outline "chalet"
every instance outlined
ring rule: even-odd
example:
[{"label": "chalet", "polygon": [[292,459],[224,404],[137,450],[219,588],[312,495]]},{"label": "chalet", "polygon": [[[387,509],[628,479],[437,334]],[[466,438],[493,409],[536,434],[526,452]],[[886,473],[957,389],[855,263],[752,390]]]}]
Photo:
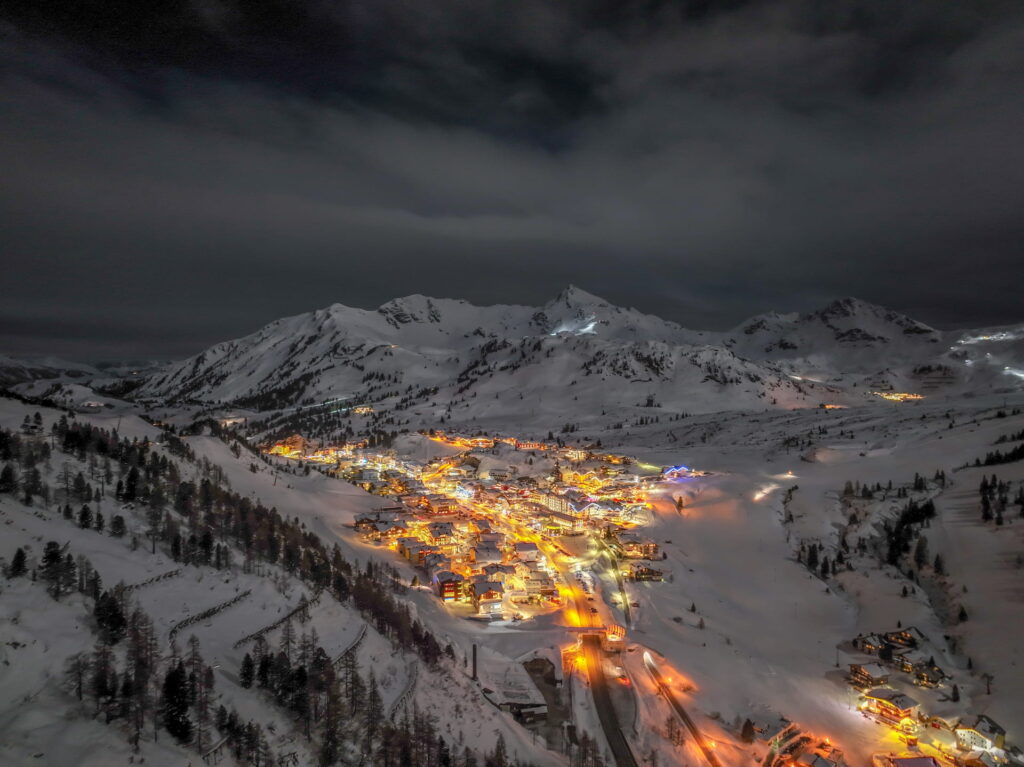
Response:
[{"label": "chalet", "polygon": [[423,541],[417,537],[409,536],[400,536],[395,541],[396,549],[400,555],[408,559],[410,550],[423,545]]},{"label": "chalet", "polygon": [[883,639],[890,644],[911,648],[917,648],[928,642],[927,637],[915,627],[912,626],[883,634]]},{"label": "chalet", "polygon": [[956,767],[1002,767],[1005,763],[1005,761],[996,757],[991,751],[977,750],[967,752],[963,752],[953,755],[953,762]]},{"label": "chalet", "polygon": [[628,532],[620,532],[615,535],[615,546],[619,551],[622,557],[630,559],[647,559],[652,560],[658,558],[659,550],[657,543]]},{"label": "chalet", "polygon": [[432,551],[428,551],[423,558],[422,566],[430,575],[440,571],[451,570],[452,564],[451,558],[442,552]]},{"label": "chalet", "polygon": [[780,716],[766,721],[754,721],[753,726],[756,739],[761,742],[775,748],[799,733],[799,728],[787,718]]},{"label": "chalet", "polygon": [[934,657],[927,654],[921,649],[908,649],[894,653],[892,663],[896,668],[905,673],[913,675],[916,683],[926,686],[935,686],[948,676],[934,661]]},{"label": "chalet", "polygon": [[640,562],[631,562],[626,573],[631,580],[638,581],[661,581],[663,578],[663,572]]},{"label": "chalet", "polygon": [[403,536],[408,532],[408,527],[405,521],[401,520],[393,520],[391,521],[378,521],[373,524],[373,529],[368,532],[368,537],[374,538],[375,535],[377,540],[388,540]]},{"label": "chalet", "polygon": [[464,579],[462,575],[448,571],[443,571],[435,574],[432,579],[432,584],[438,596],[442,601],[447,602],[460,601],[463,595]]},{"label": "chalet", "polygon": [[430,494],[425,497],[425,505],[433,514],[444,514],[453,512],[457,509],[457,505],[456,501],[443,494]]},{"label": "chalet", "polygon": [[483,437],[476,437],[469,440],[468,439],[469,445],[475,448],[493,448],[496,442],[492,439]]},{"label": "chalet", "polygon": [[469,561],[478,565],[482,565],[502,562],[502,555],[499,549],[491,543],[480,543],[470,549],[469,554],[470,554]]},{"label": "chalet", "polygon": [[557,588],[551,577],[545,574],[537,572],[530,572],[524,579],[527,594],[531,596],[545,597],[554,596],[557,592]]},{"label": "chalet", "polygon": [[909,696],[890,687],[878,687],[864,693],[862,707],[884,718],[898,723],[907,718],[916,718],[920,704]]},{"label": "chalet", "polygon": [[477,539],[477,543],[492,545],[497,548],[501,548],[505,546],[505,541],[506,537],[503,533],[495,532],[483,532],[478,534]]},{"label": "chalet", "polygon": [[484,579],[497,582],[504,584],[509,576],[514,576],[516,571],[512,565],[507,565],[494,563],[485,565],[481,570]]},{"label": "chalet", "polygon": [[452,543],[454,538],[455,533],[454,528],[451,522],[434,521],[427,526],[427,531],[432,542],[437,545],[444,545]]},{"label": "chalet", "polygon": [[487,615],[501,614],[504,591],[501,583],[490,581],[480,581],[470,584],[470,596],[472,603],[478,614]]},{"label": "chalet", "polygon": [[962,720],[954,729],[958,748],[965,750],[979,750],[990,751],[994,749],[1003,749],[1005,745],[1005,730],[991,718],[985,715],[979,715],[969,720]]},{"label": "chalet", "polygon": [[860,688],[870,688],[879,687],[887,684],[889,676],[885,668],[877,663],[868,663],[864,664],[854,663],[849,664],[850,671],[848,680],[852,686]]},{"label": "chalet", "polygon": [[853,640],[853,644],[855,648],[869,655],[878,655],[882,649],[889,646],[889,645],[881,635],[877,634],[860,635]]},{"label": "chalet", "polygon": [[517,558],[524,561],[537,561],[540,555],[540,551],[535,543],[527,541],[521,541],[515,543],[513,547],[514,553]]},{"label": "chalet", "polygon": [[549,446],[545,443],[533,441],[524,441],[516,440],[514,446],[516,450],[538,450],[545,451],[549,449]]}]

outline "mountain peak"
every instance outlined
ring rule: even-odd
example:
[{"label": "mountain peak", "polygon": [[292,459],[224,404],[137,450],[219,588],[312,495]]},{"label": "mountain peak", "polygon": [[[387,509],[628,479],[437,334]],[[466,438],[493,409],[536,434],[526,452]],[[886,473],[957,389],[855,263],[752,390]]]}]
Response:
[{"label": "mountain peak", "polygon": [[408,296],[393,299],[380,306],[377,311],[386,317],[387,321],[395,327],[412,322],[429,322],[436,323],[440,321],[441,316],[434,299],[418,294],[413,294]]},{"label": "mountain peak", "polygon": [[570,283],[566,288],[561,291],[551,302],[552,304],[563,303],[572,308],[580,306],[591,306],[595,305],[604,306],[610,305],[609,302],[578,287]]}]

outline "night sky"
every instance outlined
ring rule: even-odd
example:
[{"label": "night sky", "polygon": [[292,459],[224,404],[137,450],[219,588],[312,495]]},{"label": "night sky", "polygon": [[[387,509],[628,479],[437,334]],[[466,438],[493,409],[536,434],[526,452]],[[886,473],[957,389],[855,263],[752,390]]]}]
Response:
[{"label": "night sky", "polygon": [[888,305],[943,328],[1024,321],[1024,2],[972,0],[815,0],[784,2],[508,0],[167,0],[159,11],[137,0],[8,0],[0,6],[0,352],[96,359],[182,356],[275,319],[337,302],[369,308],[411,292],[488,303],[543,303],[568,283],[692,327],[722,329],[764,310],[806,310],[845,294]]}]

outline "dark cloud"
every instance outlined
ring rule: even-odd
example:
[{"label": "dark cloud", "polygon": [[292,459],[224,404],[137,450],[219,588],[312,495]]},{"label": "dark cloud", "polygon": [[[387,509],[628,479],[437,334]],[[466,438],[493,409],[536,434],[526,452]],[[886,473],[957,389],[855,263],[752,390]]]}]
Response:
[{"label": "dark cloud", "polygon": [[1018,135],[1024,120],[1024,7],[1015,3],[829,2],[399,2],[196,2],[167,3],[157,15],[136,3],[8,3],[0,47],[1,274],[0,351],[111,357],[184,354],[282,315],[338,302],[368,307],[409,292],[518,303],[542,302],[567,282],[692,326],[729,327],[755,311],[804,309],[837,295],[856,294],[945,326],[1018,322],[1024,236],[1024,159]]}]

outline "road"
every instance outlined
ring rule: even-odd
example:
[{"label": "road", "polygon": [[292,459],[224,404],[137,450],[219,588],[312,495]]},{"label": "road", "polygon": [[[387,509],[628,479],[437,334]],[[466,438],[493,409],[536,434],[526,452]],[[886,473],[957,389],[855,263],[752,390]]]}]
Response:
[{"label": "road", "polygon": [[677,699],[672,689],[665,681],[655,662],[648,652],[644,653],[644,663],[653,680],[659,689],[690,733],[694,741],[698,745],[710,767],[721,767],[713,751],[708,747],[707,742],[697,726]]},{"label": "road", "polygon": [[607,679],[604,673],[604,653],[601,647],[600,636],[592,634],[582,636],[583,650],[593,699],[600,723],[616,763],[617,767],[637,767],[637,763],[619,724],[618,717],[611,700]]}]

